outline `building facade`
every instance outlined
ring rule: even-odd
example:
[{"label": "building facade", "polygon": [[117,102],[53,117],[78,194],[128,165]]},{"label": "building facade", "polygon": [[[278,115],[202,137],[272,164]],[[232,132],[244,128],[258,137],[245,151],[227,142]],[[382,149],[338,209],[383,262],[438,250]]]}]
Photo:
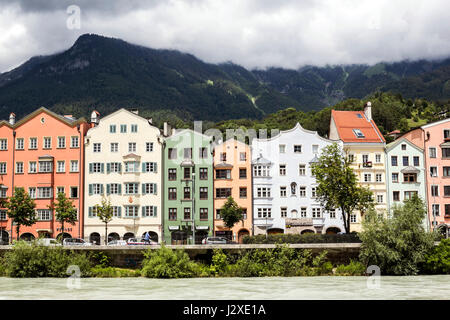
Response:
[{"label": "building facade", "polygon": [[321,137],[315,132],[303,129],[298,122],[293,129],[282,131],[277,135],[269,139],[252,139],[252,149],[254,234],[277,233],[336,233],[345,231],[342,218],[339,210],[327,212],[322,208],[315,195],[317,184],[311,172],[311,164],[317,160],[323,148],[336,142],[342,144],[338,141],[333,141]]},{"label": "building facade", "polygon": [[[252,234],[252,183],[251,156],[250,147],[244,143],[234,139],[230,139],[214,147],[214,232],[215,236],[224,237],[232,241],[242,243],[243,236]],[[240,207],[244,209],[243,220],[236,223],[231,230],[225,227],[220,215],[220,211],[230,195]]]},{"label": "building facade", "polygon": [[213,162],[211,146],[212,138],[190,129],[177,131],[165,139],[164,158],[164,239],[167,244],[184,244],[193,242],[193,233],[195,233],[195,243],[200,244],[203,238],[213,235]]},{"label": "building facade", "polygon": [[[15,187],[23,187],[36,204],[36,210],[37,222],[31,227],[20,226],[20,239],[34,239],[40,237],[83,237],[83,194],[84,190],[83,177],[84,173],[83,166],[84,153],[83,138],[90,126],[84,118],[76,119],[69,115],[61,116],[45,108],[40,108],[17,122],[14,114],[10,114],[10,122],[0,121],[0,196],[4,198],[12,196]],[[78,219],[74,225],[66,223],[63,230],[55,218],[55,211],[48,208],[55,203],[58,193],[65,193],[77,209],[78,213]],[[0,213],[0,225],[3,240],[14,238],[17,236],[15,227],[7,216],[6,210],[2,209]]]},{"label": "building facade", "polygon": [[[422,199],[427,204],[426,185],[426,174],[423,150],[405,138],[401,138],[391,143],[386,146],[386,156],[387,160],[386,167],[387,191],[388,201],[388,211],[391,215],[393,209],[396,205],[400,205],[405,201],[416,195]],[[429,230],[428,219],[424,219],[424,227]]]},{"label": "building facade", "polygon": [[143,237],[147,231],[153,241],[161,241],[162,233],[162,136],[159,129],[151,124],[149,120],[139,116],[136,112],[121,109],[100,119],[98,113],[92,112],[91,122],[96,125],[87,132],[84,143],[86,152],[85,163],[85,234],[86,240],[100,244],[105,244],[105,225],[97,216],[95,206],[101,204],[103,199],[108,200],[113,208],[113,219],[108,225],[108,241],[138,237]]},{"label": "building facade", "polygon": [[[330,122],[330,128],[329,139],[340,139],[343,143],[344,151],[351,161],[350,167],[354,170],[360,185],[368,188],[374,193],[375,208],[379,214],[385,214],[387,210],[386,170],[385,149],[385,140],[372,118],[371,104],[368,102],[363,111],[340,111],[332,110]],[[350,215],[350,231],[361,231],[362,212],[356,211]]]}]

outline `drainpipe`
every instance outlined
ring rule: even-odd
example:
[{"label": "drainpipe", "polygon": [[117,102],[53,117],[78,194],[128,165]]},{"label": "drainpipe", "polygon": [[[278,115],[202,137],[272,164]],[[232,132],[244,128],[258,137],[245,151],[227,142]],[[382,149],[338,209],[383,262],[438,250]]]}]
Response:
[{"label": "drainpipe", "polygon": [[[429,164],[427,160],[428,158],[426,155],[427,150],[426,146],[426,142],[428,142],[430,138],[429,132],[424,132],[426,131],[422,128],[421,128],[423,135],[424,139],[423,150],[424,148],[424,152],[425,172],[426,172],[429,167]],[[430,176],[429,178],[427,174],[425,174],[425,178],[426,192],[425,192],[427,199],[428,202],[432,202],[428,198],[428,184],[430,183],[430,187],[432,182],[431,175],[431,169],[430,172]],[[430,229],[430,231],[434,230],[434,226],[433,226],[429,217],[428,215],[427,217],[428,225]],[[433,205],[431,205],[431,213],[434,217],[433,209]],[[435,202],[435,195],[433,198],[433,202]],[[430,208],[427,202],[427,208],[429,209]],[[427,180],[430,179],[430,182]],[[438,188],[439,190],[439,185]],[[428,210],[426,211],[429,212]]]},{"label": "drainpipe", "polygon": [[[13,148],[12,152],[13,156],[12,167],[12,186],[11,195],[13,196],[15,192],[14,191],[14,186],[15,168],[15,142],[16,132],[17,131],[13,130]],[[12,245],[13,237],[13,219],[11,219],[11,243]]]},{"label": "drainpipe", "polygon": [[166,170],[164,164],[165,164],[164,157],[165,148],[166,144],[164,140],[160,137],[158,137],[158,143],[160,143],[161,147],[161,163],[160,167],[161,173],[160,185],[161,193],[160,197],[161,201],[161,208],[160,213],[161,217],[160,222],[161,220],[160,229],[160,237],[159,242],[161,243],[165,243],[164,219],[165,215],[165,187],[164,183],[165,171]]},{"label": "drainpipe", "polygon": [[79,123],[77,126],[77,130],[79,134],[79,153],[78,174],[79,178],[78,197],[78,216],[79,214],[78,221],[78,238],[81,238],[81,228],[83,227],[84,230],[84,217],[82,214],[84,210],[81,210],[85,207],[82,207],[83,204],[81,200],[82,190],[81,191],[82,185],[82,175],[84,172],[84,170],[82,172],[82,168],[84,169],[84,166],[82,166],[82,146],[84,146],[84,143],[82,144],[80,125]]}]

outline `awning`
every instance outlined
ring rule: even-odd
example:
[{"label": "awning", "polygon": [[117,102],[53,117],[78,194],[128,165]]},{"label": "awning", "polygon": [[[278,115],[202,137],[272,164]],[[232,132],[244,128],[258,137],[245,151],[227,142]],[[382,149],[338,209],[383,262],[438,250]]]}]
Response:
[{"label": "awning", "polygon": [[209,226],[196,226],[196,230],[208,230],[209,228]]},{"label": "awning", "polygon": [[179,226],[168,226],[168,229],[172,231],[175,230],[179,230]]},{"label": "awning", "polygon": [[223,162],[221,163],[220,163],[216,165],[215,164],[215,168],[232,168],[233,166],[233,165]]},{"label": "awning", "polygon": [[45,232],[52,233],[54,232],[50,229],[36,229],[36,232]]},{"label": "awning", "polygon": [[193,161],[189,159],[185,159],[187,160],[183,160],[180,165],[182,167],[193,167],[194,165]]},{"label": "awning", "polygon": [[420,170],[414,167],[410,166],[407,167],[401,170],[402,173],[419,173],[420,171]]},{"label": "awning", "polygon": [[448,142],[445,142],[441,144],[440,143],[440,147],[450,147],[450,141],[446,141]]}]

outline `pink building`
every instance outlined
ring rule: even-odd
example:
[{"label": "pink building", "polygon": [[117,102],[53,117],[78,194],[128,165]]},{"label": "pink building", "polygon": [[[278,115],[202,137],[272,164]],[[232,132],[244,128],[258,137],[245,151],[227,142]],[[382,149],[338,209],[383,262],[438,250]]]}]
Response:
[{"label": "pink building", "polygon": [[[31,227],[21,226],[20,233],[22,239],[30,239],[42,236],[55,238],[64,232],[64,237],[83,237],[83,216],[82,212],[83,202],[84,135],[90,126],[83,118],[75,119],[71,116],[61,116],[45,108],[40,108],[17,122],[13,113],[8,121],[0,121],[0,197],[11,197],[15,187],[23,187],[36,202],[36,213],[38,221]],[[54,212],[47,207],[53,204],[59,192],[64,192],[78,210],[78,220],[75,225],[66,225],[62,231],[60,223],[56,221]],[[0,229],[4,240],[17,237],[16,230],[4,209],[0,209]]]},{"label": "pink building", "polygon": [[402,136],[421,148],[423,148],[425,153],[426,179],[428,206],[428,212],[430,225],[440,229],[448,234],[450,223],[450,119],[446,119],[427,124],[421,127],[408,132]]}]

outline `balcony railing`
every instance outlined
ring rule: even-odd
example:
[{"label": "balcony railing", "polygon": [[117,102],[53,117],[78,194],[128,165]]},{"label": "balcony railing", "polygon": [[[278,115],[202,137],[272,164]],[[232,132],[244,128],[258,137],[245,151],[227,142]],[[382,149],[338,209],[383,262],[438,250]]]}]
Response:
[{"label": "balcony railing", "polygon": [[366,161],[368,162],[363,162],[363,167],[367,168],[371,168],[372,166],[372,161]]}]

